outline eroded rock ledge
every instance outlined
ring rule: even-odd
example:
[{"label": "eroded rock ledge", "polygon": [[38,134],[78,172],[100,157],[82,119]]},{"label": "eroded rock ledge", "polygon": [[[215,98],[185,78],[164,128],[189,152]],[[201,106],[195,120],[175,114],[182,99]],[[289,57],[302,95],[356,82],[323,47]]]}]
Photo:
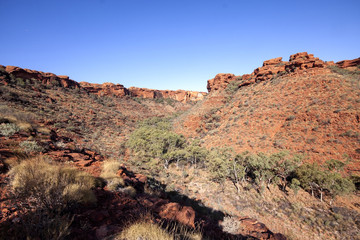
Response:
[{"label": "eroded rock ledge", "polygon": [[202,100],[208,93],[203,92],[179,90],[174,91],[168,90],[158,90],[143,88],[131,87],[127,90],[123,85],[110,83],[97,84],[85,82],[78,82],[71,80],[68,76],[56,75],[52,73],[48,73],[34,70],[26,69],[14,66],[4,66],[0,65],[0,82],[6,85],[13,81],[19,81],[31,84],[40,83],[45,85],[58,86],[66,88],[82,88],[91,93],[101,96],[106,96],[108,95],[120,97],[130,96],[134,97],[154,99],[171,99],[182,102],[197,101]]},{"label": "eroded rock ledge", "polygon": [[356,66],[360,64],[360,58],[352,60],[346,60],[335,63],[333,61],[327,62],[313,56],[313,54],[309,54],[306,52],[300,52],[302,53],[297,53],[290,56],[289,61],[282,61],[282,57],[271,59],[263,62],[263,66],[255,69],[252,74],[245,74],[241,76],[236,76],[233,74],[225,74],[221,73],[216,75],[215,78],[208,80],[207,88],[209,92],[217,90],[225,89],[230,82],[235,80],[239,81],[239,87],[240,87],[252,84],[256,82],[269,80],[279,75],[290,74],[301,74],[305,72],[308,74],[310,71],[312,75],[320,74],[330,70],[326,67],[335,65],[341,68],[345,68],[352,67]]},{"label": "eroded rock ledge", "polygon": [[99,84],[95,84],[84,82],[80,82],[81,87],[87,90],[87,91],[101,96],[106,95],[112,95],[120,97],[129,96],[142,98],[153,99],[171,99],[182,102],[197,101],[201,100],[205,97],[207,93],[203,92],[192,91],[178,90],[174,91],[168,90],[159,90],[143,88],[134,87],[126,88],[120,84],[107,83]]}]

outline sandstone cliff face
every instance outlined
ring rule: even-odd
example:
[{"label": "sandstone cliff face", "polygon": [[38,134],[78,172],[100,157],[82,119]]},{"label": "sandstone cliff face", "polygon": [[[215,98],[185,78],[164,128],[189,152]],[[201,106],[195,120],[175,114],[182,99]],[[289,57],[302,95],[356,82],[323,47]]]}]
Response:
[{"label": "sandstone cliff face", "polygon": [[84,82],[80,82],[80,86],[89,92],[95,94],[100,95],[98,96],[111,95],[121,97],[129,95],[129,91],[124,86],[120,84],[106,83],[100,84],[96,84]]},{"label": "sandstone cliff face", "polygon": [[[67,76],[60,75],[56,75],[52,73],[46,73],[44,72],[27,69],[20,68],[15,66],[4,66],[0,65],[0,70],[15,79],[17,78],[28,79],[33,82],[38,81],[46,85],[58,85],[67,88],[79,88],[80,86],[76,81],[72,80]],[[4,84],[8,84],[8,79],[3,75],[0,79],[0,81],[4,83]]]},{"label": "sandstone cliff face", "polygon": [[201,100],[206,96],[205,92],[190,91],[178,90],[174,91],[168,90],[158,90],[143,88],[130,87],[129,90],[131,96],[136,97],[155,99],[162,98],[172,99],[178,101],[182,102],[197,101]]},{"label": "sandstone cliff face", "polygon": [[134,87],[126,88],[123,85],[110,83],[96,84],[85,82],[81,82],[79,83],[71,79],[67,76],[60,75],[27,69],[14,66],[4,66],[0,65],[0,82],[6,85],[10,83],[11,79],[15,79],[19,78],[30,81],[32,83],[39,82],[46,85],[54,85],[66,88],[82,88],[91,93],[101,96],[106,96],[108,95],[120,97],[130,96],[143,98],[156,99],[172,99],[181,102],[198,101],[203,99],[207,93],[203,92],[179,90],[174,91],[168,90],[158,90]]},{"label": "sandstone cliff face", "polygon": [[[290,56],[289,61],[282,61],[281,57],[268,60],[263,62],[263,66],[256,69],[250,74],[246,74],[242,76],[237,78],[232,74],[219,74],[213,79],[208,80],[208,92],[221,89],[225,89],[227,85],[230,81],[239,80],[239,87],[248,85],[260,81],[266,81],[271,79],[278,75],[289,74],[300,74],[306,71],[312,71],[312,74],[316,74],[321,73],[328,71],[327,66],[335,65],[334,62],[325,62],[319,59],[320,58],[315,58],[313,54],[309,54],[306,52],[300,52],[302,53],[297,53]],[[337,63],[338,65],[345,66],[352,66],[358,64],[353,60],[349,62],[345,61]]]},{"label": "sandstone cliff face", "polygon": [[94,84],[85,82],[81,82],[80,84],[82,88],[86,89],[89,92],[102,96],[107,95],[111,95],[120,97],[129,96],[142,98],[153,99],[172,99],[181,102],[197,101],[202,100],[206,96],[206,92],[202,92],[179,90],[174,91],[168,90],[158,90],[143,88],[131,87],[127,89],[123,85],[110,83],[98,84]]}]

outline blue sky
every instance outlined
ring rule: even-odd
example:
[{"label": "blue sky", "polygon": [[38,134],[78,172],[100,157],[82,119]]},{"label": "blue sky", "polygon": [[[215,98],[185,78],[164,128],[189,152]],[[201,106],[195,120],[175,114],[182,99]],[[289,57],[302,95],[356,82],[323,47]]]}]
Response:
[{"label": "blue sky", "polygon": [[356,0],[296,1],[256,1],[226,0],[210,1],[166,0],[162,1],[152,0],[74,0],[70,1],[66,0],[0,0],[1,44],[0,65],[13,65],[63,75],[69,75],[73,80],[97,83],[110,82],[123,84],[127,87],[133,86],[160,89],[180,89],[206,91],[206,81],[219,73],[232,73],[239,75],[252,72],[255,68],[261,66],[263,61],[271,58],[282,57],[287,60],[290,55],[298,52],[307,51],[324,60],[338,61],[360,57],[360,1]]}]

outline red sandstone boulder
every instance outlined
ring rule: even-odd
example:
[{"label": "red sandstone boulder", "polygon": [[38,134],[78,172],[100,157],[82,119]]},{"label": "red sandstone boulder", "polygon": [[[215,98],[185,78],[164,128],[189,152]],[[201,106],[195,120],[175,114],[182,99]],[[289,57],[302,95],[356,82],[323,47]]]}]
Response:
[{"label": "red sandstone boulder", "polygon": [[282,61],[282,57],[277,57],[279,58],[274,58],[263,62],[263,66],[271,65],[275,65],[281,63]]},{"label": "red sandstone boulder", "polygon": [[191,227],[195,227],[194,221],[195,219],[195,212],[191,207],[185,206],[183,207],[177,203],[169,203],[160,207],[159,216],[162,218],[170,220],[174,220],[179,222],[185,225],[187,225]]},{"label": "red sandstone boulder", "polygon": [[237,77],[233,74],[228,73],[226,74],[222,73],[215,75],[215,78],[208,80],[207,85],[208,92],[210,92],[216,90],[225,89],[229,82],[236,80]]}]

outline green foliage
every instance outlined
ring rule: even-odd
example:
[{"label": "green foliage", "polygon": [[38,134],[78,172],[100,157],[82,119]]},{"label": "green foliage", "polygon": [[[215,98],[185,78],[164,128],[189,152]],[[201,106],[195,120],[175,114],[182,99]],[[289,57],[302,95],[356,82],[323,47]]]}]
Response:
[{"label": "green foliage", "polygon": [[316,194],[320,196],[322,202],[324,192],[329,193],[332,198],[338,195],[345,194],[355,191],[355,186],[353,182],[346,178],[341,176],[341,174],[337,172],[333,172],[328,170],[324,171],[320,169],[320,167],[316,164],[305,164],[301,166],[296,170],[296,177],[299,181],[301,187],[308,191],[311,191],[312,195]]},{"label": "green foliage", "polygon": [[[186,141],[184,137],[175,133],[170,130],[170,124],[168,121],[157,118],[153,118],[140,123],[138,128],[132,133],[126,145],[139,157],[144,161],[149,162],[152,158],[161,159],[165,168],[167,168],[170,163],[170,161],[180,154],[181,155],[178,151],[184,148]],[[178,153],[171,153],[176,152]]]},{"label": "green foliage", "polygon": [[232,95],[233,94],[239,89],[239,83],[241,83],[237,80],[233,81],[232,81],[227,84],[229,85],[227,85],[225,90],[227,93]]},{"label": "green foliage", "polygon": [[211,173],[211,179],[216,182],[223,182],[229,177],[230,173],[231,165],[230,161],[234,158],[234,154],[232,150],[228,148],[224,148],[220,149],[219,148],[215,148],[210,152],[207,163],[208,168]]}]

